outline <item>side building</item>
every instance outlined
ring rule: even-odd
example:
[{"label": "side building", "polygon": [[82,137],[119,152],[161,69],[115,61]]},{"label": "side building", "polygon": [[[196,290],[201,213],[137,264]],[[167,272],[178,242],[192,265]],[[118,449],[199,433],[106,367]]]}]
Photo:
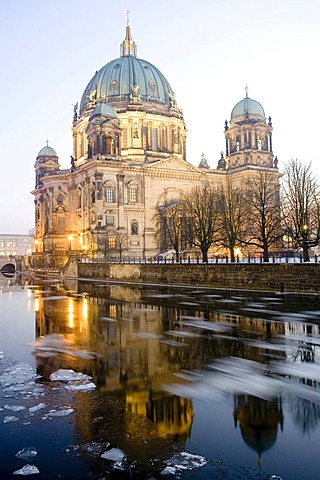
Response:
[{"label": "side building", "polygon": [[26,235],[22,234],[0,234],[0,257],[5,258],[3,257],[24,256],[29,256],[34,250],[34,235],[30,233]]},{"label": "side building", "polygon": [[131,257],[150,257],[159,252],[160,246],[154,219],[157,209],[195,186],[210,183],[219,187],[230,176],[239,184],[262,170],[267,170],[274,178],[275,188],[278,188],[279,172],[272,150],[272,130],[271,117],[267,123],[262,105],[247,96],[232,109],[230,121],[225,123],[226,155],[221,157],[215,170],[207,167],[204,163],[196,167],[186,161],[186,126],[174,92],[163,74],[151,63],[137,57],[137,49],[128,23],[125,38],[121,45],[121,56],[111,61],[97,71],[85,88],[80,104],[75,105],[72,125],[73,139],[73,150],[70,169],[61,169],[56,151],[48,144],[40,150],[35,162],[36,184],[33,192],[35,199],[35,252],[33,256],[34,266],[45,267],[62,267],[71,254],[91,256],[123,250]]}]

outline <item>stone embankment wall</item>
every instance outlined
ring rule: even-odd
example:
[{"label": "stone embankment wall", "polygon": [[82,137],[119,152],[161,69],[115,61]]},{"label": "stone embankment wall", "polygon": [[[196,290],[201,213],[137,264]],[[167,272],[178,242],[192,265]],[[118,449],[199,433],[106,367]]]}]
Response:
[{"label": "stone embankment wall", "polygon": [[183,284],[199,286],[204,285],[220,288],[233,288],[255,290],[263,289],[277,291],[293,291],[320,292],[320,264],[316,263],[310,264],[272,264],[211,264],[207,265],[201,264],[105,264],[79,263],[78,268],[78,278],[121,280],[168,284]]}]

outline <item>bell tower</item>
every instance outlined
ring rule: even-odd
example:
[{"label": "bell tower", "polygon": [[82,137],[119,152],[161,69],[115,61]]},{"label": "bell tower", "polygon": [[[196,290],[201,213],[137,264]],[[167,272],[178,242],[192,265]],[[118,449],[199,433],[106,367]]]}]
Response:
[{"label": "bell tower", "polygon": [[267,123],[264,110],[260,103],[248,97],[248,88],[246,87],[246,97],[236,104],[231,113],[230,122],[225,121],[226,160],[228,170],[247,168],[248,166],[265,167],[276,167],[276,161],[274,161],[272,147],[272,122],[270,116]]}]

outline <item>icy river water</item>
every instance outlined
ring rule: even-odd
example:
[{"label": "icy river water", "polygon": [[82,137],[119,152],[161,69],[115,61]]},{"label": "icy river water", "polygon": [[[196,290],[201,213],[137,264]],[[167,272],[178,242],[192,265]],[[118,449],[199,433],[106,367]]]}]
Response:
[{"label": "icy river water", "polygon": [[0,287],[0,480],[32,475],[39,479],[152,479],[317,480],[320,474],[320,295],[301,295],[292,293],[228,291],[196,287],[182,287],[94,282],[21,280],[1,278]]}]

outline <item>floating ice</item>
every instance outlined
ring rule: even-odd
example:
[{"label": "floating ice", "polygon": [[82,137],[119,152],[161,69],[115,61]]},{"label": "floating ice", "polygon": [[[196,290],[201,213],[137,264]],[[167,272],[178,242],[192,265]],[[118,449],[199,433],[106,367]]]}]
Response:
[{"label": "floating ice", "polygon": [[5,369],[3,373],[0,377],[0,383],[3,388],[14,385],[22,384],[41,377],[41,376],[36,374],[30,364],[23,362],[18,363]]},{"label": "floating ice", "polygon": [[93,443],[88,443],[81,446],[81,449],[87,453],[92,455],[96,456],[100,455],[103,450],[107,449],[110,445],[109,443],[105,443],[91,442]]},{"label": "floating ice", "polygon": [[70,391],[88,391],[92,390],[96,388],[96,385],[92,382],[87,382],[83,383],[77,382],[69,382],[68,385],[65,386],[65,390],[66,389]]},{"label": "floating ice", "polygon": [[3,422],[3,423],[7,423],[11,422],[18,421],[18,417],[12,416],[5,416]]},{"label": "floating ice", "polygon": [[30,407],[29,408],[29,412],[32,413],[36,412],[45,408],[46,406],[46,404],[44,403],[38,403],[40,404]]},{"label": "floating ice", "polygon": [[3,351],[0,351],[0,360],[4,359],[5,356]]},{"label": "floating ice", "polygon": [[165,468],[161,473],[163,475],[171,474],[175,474],[185,470],[191,470],[205,466],[207,464],[207,460],[204,457],[186,452],[181,452],[175,455],[165,462],[167,466]]},{"label": "floating ice", "polygon": [[44,296],[42,297],[43,301],[56,300],[64,300],[70,298],[67,296]]},{"label": "floating ice", "polygon": [[37,451],[36,451],[35,447],[27,447],[17,452],[15,456],[18,458],[26,460],[33,457],[37,455]]},{"label": "floating ice", "polygon": [[42,377],[36,374],[33,369],[30,365],[24,362],[18,362],[20,363],[15,363],[9,367],[6,368],[0,377],[0,384],[3,388],[5,396],[5,398],[21,396],[34,397],[42,395],[43,391],[40,387],[36,386],[35,380]]},{"label": "floating ice", "polygon": [[56,410],[51,410],[48,412],[48,416],[55,417],[60,417],[67,416],[74,412],[74,409],[70,408],[62,408],[64,409]]},{"label": "floating ice", "polygon": [[20,411],[25,409],[27,407],[20,405],[4,405],[4,408],[8,410],[10,410],[16,412]]},{"label": "floating ice", "polygon": [[23,476],[29,475],[36,474],[40,473],[37,467],[36,466],[27,464],[22,469],[14,471],[13,474],[14,475],[25,475]]},{"label": "floating ice", "polygon": [[115,448],[113,448],[105,452],[101,455],[101,458],[115,462],[122,462],[125,457],[125,455],[123,451],[119,449]]},{"label": "floating ice", "polygon": [[48,334],[48,335],[40,337],[34,342],[32,344],[35,348],[36,354],[41,356],[46,355],[54,355],[58,353],[63,353],[83,358],[94,359],[94,354],[81,349],[76,346],[72,342],[67,339],[61,334]]},{"label": "floating ice", "polygon": [[96,385],[91,381],[92,377],[86,374],[79,372],[75,372],[69,369],[60,369],[50,375],[50,381],[60,381],[69,383],[64,387],[70,391],[89,391],[95,389]]},{"label": "floating ice", "polygon": [[80,372],[78,373],[73,370],[69,369],[60,369],[50,375],[50,380],[53,381],[63,381],[61,382],[78,381],[90,380],[93,378],[92,377],[86,374],[84,374]]}]

